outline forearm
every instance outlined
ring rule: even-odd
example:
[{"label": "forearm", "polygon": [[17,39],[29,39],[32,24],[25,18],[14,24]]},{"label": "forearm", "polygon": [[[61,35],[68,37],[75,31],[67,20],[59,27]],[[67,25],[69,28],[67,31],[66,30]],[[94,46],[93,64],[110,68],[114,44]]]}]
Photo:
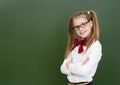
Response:
[{"label": "forearm", "polygon": [[79,63],[81,62],[72,63],[70,64],[68,69],[69,69],[70,72],[74,74],[79,75],[85,76],[86,75],[95,68],[96,68],[98,64],[100,59],[99,60],[99,56],[98,58],[86,58],[83,62]]},{"label": "forearm", "polygon": [[63,64],[61,65],[60,69],[62,73],[67,75],[71,73],[70,72],[66,65],[67,61],[68,60],[64,60]]}]

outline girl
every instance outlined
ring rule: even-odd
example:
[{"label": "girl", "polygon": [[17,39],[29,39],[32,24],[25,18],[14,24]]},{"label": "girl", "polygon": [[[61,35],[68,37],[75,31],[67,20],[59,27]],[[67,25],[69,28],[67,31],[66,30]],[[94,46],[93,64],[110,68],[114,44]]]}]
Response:
[{"label": "girl", "polygon": [[66,51],[65,56],[65,58],[62,65],[61,64],[61,68],[60,68],[62,73],[67,75],[68,83],[68,85],[93,85],[92,81],[93,79],[93,77],[96,71],[97,67],[102,55],[102,48],[101,44],[99,40],[99,30],[97,18],[96,13],[92,10],[88,11],[84,11],[76,13],[69,19],[68,26],[68,42]]}]

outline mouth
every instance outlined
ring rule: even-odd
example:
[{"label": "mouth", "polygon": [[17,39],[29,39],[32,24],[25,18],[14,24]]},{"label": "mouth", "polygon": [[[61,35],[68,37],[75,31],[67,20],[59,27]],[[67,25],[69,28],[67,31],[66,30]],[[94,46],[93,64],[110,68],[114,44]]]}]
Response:
[{"label": "mouth", "polygon": [[85,31],[80,32],[81,35],[83,35],[87,32]]}]

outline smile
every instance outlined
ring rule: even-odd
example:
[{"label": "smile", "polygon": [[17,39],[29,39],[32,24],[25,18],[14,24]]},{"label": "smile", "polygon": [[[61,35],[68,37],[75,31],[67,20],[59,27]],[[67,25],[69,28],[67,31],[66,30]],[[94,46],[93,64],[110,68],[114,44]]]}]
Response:
[{"label": "smile", "polygon": [[80,32],[81,35],[85,34],[86,31],[82,31],[84,32]]}]

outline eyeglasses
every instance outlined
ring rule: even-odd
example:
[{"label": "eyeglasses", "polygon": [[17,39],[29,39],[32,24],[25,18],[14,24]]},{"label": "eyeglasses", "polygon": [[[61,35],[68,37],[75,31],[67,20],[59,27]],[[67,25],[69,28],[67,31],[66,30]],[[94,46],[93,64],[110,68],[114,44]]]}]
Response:
[{"label": "eyeglasses", "polygon": [[77,26],[75,26],[71,29],[76,31],[79,30],[80,28],[84,28],[88,25],[86,24],[91,20],[88,20],[88,21],[81,24]]}]

